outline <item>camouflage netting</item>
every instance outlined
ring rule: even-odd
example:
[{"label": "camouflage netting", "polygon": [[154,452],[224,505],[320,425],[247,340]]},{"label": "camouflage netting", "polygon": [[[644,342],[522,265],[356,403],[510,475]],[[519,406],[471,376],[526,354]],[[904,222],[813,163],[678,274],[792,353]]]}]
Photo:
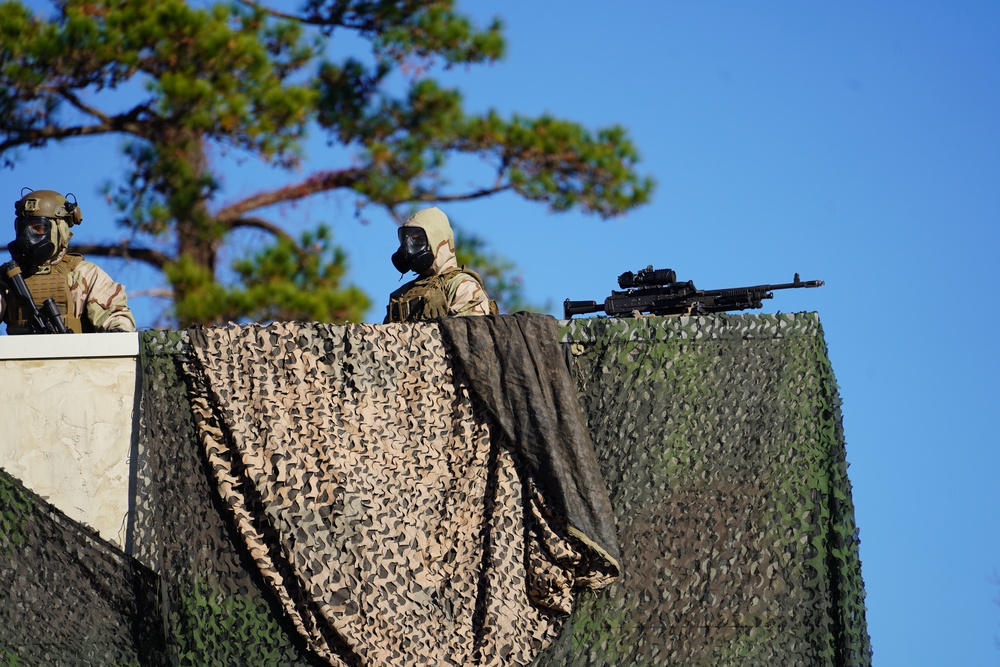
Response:
[{"label": "camouflage netting", "polygon": [[[487,418],[463,419],[474,409],[460,368],[435,361],[427,379],[410,375],[397,387],[406,400],[421,401],[418,382],[450,384],[454,390],[444,416],[392,425],[423,432],[446,418],[455,438],[472,443],[458,452],[445,447],[416,456],[394,438],[365,459],[356,433],[335,432],[348,459],[371,470],[399,460],[421,462],[441,492],[437,514],[417,511],[414,516],[451,526],[471,540],[464,544],[422,534],[410,522],[383,543],[383,554],[366,553],[349,542],[315,564],[297,541],[315,533],[292,525],[310,516],[296,493],[322,493],[323,486],[305,478],[272,509],[250,504],[241,515],[238,499],[260,497],[237,461],[241,442],[263,438],[285,458],[301,455],[275,421],[261,419],[259,429],[231,420],[244,406],[221,399],[223,371],[206,338],[194,349],[186,332],[145,332],[141,338],[143,385],[131,558],[126,556],[0,472],[0,665],[282,665],[363,664],[365,640],[386,654],[429,655],[429,630],[439,644],[467,651],[469,626],[482,663],[522,664],[554,638],[535,665],[871,665],[860,566],[836,387],[816,315],[575,320],[561,331],[615,515],[622,575],[599,593],[572,589],[589,576],[578,567],[598,560],[568,535],[515,449],[502,446]],[[440,359],[441,337],[408,335],[386,344],[390,327],[324,328],[317,325],[284,340],[271,328],[232,329],[249,337],[229,350],[237,360],[243,348],[266,355],[287,352],[277,379],[248,366],[235,377],[283,391],[318,381],[301,366],[312,350],[322,360],[336,344],[349,360],[335,398],[369,427],[375,403],[342,401],[368,384],[385,387],[384,368],[410,368],[409,357]],[[321,588],[314,604],[305,596],[313,566],[321,578],[337,574],[361,586],[362,604],[381,603],[368,587],[380,584],[388,605],[409,598],[392,612],[429,625],[395,638],[372,617],[353,609],[337,587]],[[396,493],[400,504],[375,513],[366,505],[337,506],[339,514],[406,523],[400,508],[426,508],[413,477],[384,468],[382,497]],[[384,558],[387,565],[416,572],[415,584],[376,570],[371,582],[355,578]],[[454,556],[409,565],[400,559],[409,546]],[[475,561],[483,565],[473,591],[457,573]],[[378,543],[379,529],[358,521],[359,544]],[[272,548],[283,529],[294,538],[286,559]],[[463,505],[466,522],[451,509],[477,495],[491,502]],[[427,664],[463,664],[470,656],[458,653]],[[451,594],[450,619],[444,609],[433,590]],[[263,458],[264,478],[284,466]],[[498,596],[506,585],[520,589],[518,597]],[[576,601],[570,623],[558,612]],[[220,472],[234,475],[218,494]],[[519,549],[527,556],[519,565],[508,556]],[[458,623],[453,637],[442,629],[449,620]],[[495,529],[477,536],[477,520]],[[473,601],[474,619],[462,604]],[[327,648],[316,650],[317,632]]]},{"label": "camouflage netting", "polygon": [[624,576],[602,592],[581,596],[570,628],[536,665],[817,665],[848,666],[871,665],[858,546],[837,391],[818,318],[815,314],[572,320],[563,329],[562,339],[572,354],[581,398],[615,510]]},{"label": "camouflage netting", "polygon": [[12,666],[167,665],[158,606],[157,577],[87,527],[75,522],[6,473],[0,470],[0,664]]},{"label": "camouflage netting", "polygon": [[229,667],[234,665],[289,666],[320,665],[285,619],[275,597],[242,547],[242,539],[227,518],[198,446],[198,437],[181,367],[190,354],[185,332],[143,332],[140,341],[142,388],[136,474],[137,478],[133,522],[133,550],[136,560],[161,576],[159,614],[163,619],[163,644],[171,665]]}]

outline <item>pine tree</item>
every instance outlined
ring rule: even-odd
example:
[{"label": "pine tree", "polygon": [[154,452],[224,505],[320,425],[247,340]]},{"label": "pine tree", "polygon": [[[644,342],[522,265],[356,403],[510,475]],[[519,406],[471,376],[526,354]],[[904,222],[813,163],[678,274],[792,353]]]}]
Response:
[{"label": "pine tree", "polygon": [[[465,113],[460,91],[442,87],[433,75],[451,67],[493,62],[503,56],[504,42],[499,19],[480,29],[455,9],[453,0],[308,0],[297,13],[284,13],[259,2],[186,3],[180,0],[61,0],[50,17],[38,16],[19,2],[0,3],[0,154],[6,167],[15,165],[27,150],[43,149],[52,142],[103,135],[110,149],[122,145],[125,176],[107,187],[130,241],[116,244],[76,246],[84,255],[135,258],[162,270],[172,288],[174,324],[296,319],[338,322],[360,319],[370,302],[359,288],[342,285],[347,255],[334,244],[330,226],[319,226],[296,237],[262,212],[328,192],[351,191],[359,211],[377,206],[400,221],[412,207],[481,198],[509,191],[558,211],[576,209],[606,218],[619,215],[649,199],[653,181],[636,173],[637,153],[623,129],[616,126],[592,131],[555,117]],[[208,159],[214,150],[235,152],[299,177],[277,187],[264,183],[258,192],[237,202],[219,202],[220,176]],[[443,176],[450,161],[469,155],[488,161],[493,170],[490,182],[462,191]],[[221,267],[219,254],[235,231],[257,229],[270,240],[260,249]],[[343,164],[321,168],[302,159],[304,141],[318,133],[344,156]],[[334,60],[328,47],[335,35],[353,34],[360,51]]]}]

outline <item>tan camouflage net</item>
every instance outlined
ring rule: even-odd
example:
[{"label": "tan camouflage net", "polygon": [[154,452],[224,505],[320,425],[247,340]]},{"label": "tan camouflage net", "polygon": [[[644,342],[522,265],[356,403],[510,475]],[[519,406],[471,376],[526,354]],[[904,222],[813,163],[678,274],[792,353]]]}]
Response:
[{"label": "tan camouflage net", "polygon": [[536,664],[561,665],[863,666],[871,664],[858,547],[837,390],[816,314],[779,315],[573,320],[565,324],[561,339],[573,352],[580,393],[616,515],[624,576],[600,593],[582,595],[570,629]]},{"label": "tan camouflage net", "polygon": [[181,367],[191,355],[185,332],[153,331],[141,333],[140,342],[142,384],[135,475],[136,479],[131,537],[135,559],[160,576],[157,604],[140,609],[140,614],[160,616],[164,663],[184,667],[300,667],[324,664],[314,659],[283,615],[272,590],[260,576],[254,563],[246,555],[241,536],[228,519],[228,511],[220,506],[200,448]]},{"label": "tan camouflage net", "polygon": [[569,538],[541,492],[528,482],[510,450],[492,440],[490,424],[476,412],[435,324],[343,326],[276,324],[193,330],[188,333],[197,361],[186,365],[195,417],[211,470],[256,564],[275,590],[286,613],[314,651],[334,664],[393,665],[525,665],[553,640],[571,609],[576,585],[604,586],[615,577],[585,568],[580,544]]}]

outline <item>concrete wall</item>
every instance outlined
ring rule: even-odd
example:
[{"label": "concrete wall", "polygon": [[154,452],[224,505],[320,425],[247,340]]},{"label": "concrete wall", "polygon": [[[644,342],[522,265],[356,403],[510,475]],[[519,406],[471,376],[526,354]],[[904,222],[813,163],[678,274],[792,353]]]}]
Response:
[{"label": "concrete wall", "polygon": [[138,407],[137,382],[138,334],[105,334],[0,336],[0,466],[72,518],[93,527],[107,540],[123,548],[129,500],[130,471],[129,460],[134,444],[134,424]]}]

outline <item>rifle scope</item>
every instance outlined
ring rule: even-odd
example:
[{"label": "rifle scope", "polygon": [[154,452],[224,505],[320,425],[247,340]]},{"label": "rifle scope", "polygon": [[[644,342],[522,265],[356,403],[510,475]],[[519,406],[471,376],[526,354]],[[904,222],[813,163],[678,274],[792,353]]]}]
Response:
[{"label": "rifle scope", "polygon": [[676,272],[672,269],[654,269],[650,266],[635,273],[629,271],[621,274],[618,278],[618,284],[623,289],[627,289],[635,287],[654,285],[664,285],[676,282]]}]

